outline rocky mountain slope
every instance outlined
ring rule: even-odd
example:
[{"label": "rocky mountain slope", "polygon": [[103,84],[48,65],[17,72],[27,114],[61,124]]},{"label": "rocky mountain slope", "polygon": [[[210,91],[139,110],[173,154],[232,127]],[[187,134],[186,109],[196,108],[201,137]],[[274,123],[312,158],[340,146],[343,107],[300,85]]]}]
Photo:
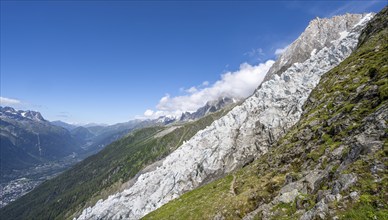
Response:
[{"label": "rocky mountain slope", "polygon": [[67,130],[61,127],[53,125],[49,121],[45,120],[39,112],[16,110],[10,107],[0,107],[0,172],[0,208],[13,201],[31,190],[45,180],[54,176],[80,160],[85,151],[81,146],[80,142]]},{"label": "rocky mountain slope", "polygon": [[311,56],[325,47],[330,48],[335,40],[346,36],[351,28],[356,24],[357,24],[363,15],[359,14],[346,14],[342,16],[336,16],[332,18],[317,18],[311,21],[306,29],[296,41],[289,45],[287,49],[281,54],[276,62],[270,69],[265,77],[264,82],[272,78],[275,74],[279,75],[290,67],[295,63],[301,63],[307,60]]},{"label": "rocky mountain slope", "polygon": [[[275,74],[272,79],[265,82],[260,87],[253,95],[220,119],[216,121],[205,129],[200,131],[192,138],[171,154],[159,165],[157,169],[140,175],[134,184],[123,191],[115,194],[105,200],[101,200],[94,206],[84,210],[78,219],[118,219],[122,218],[137,219],[154,210],[171,200],[177,198],[184,193],[237,169],[268,152],[271,145],[298,121],[303,111],[302,107],[312,90],[318,83],[321,75],[333,68],[349,56],[358,43],[358,38],[363,28],[371,18],[371,14],[354,16],[340,16],[331,19],[346,20],[355,24],[344,29],[339,27],[338,33],[347,32],[339,35],[337,39],[331,42],[330,47],[324,47],[313,54],[305,50],[309,57],[303,62],[293,64],[279,76]],[[319,41],[325,42],[330,39],[328,33],[318,35]],[[304,44],[315,44],[315,37],[306,38]],[[330,29],[322,29],[327,32],[338,32],[334,27]],[[324,26],[325,22],[318,22],[318,25]],[[307,42],[307,38],[314,40]]]},{"label": "rocky mountain slope", "polygon": [[76,140],[72,138],[70,133],[66,129],[53,125],[44,119],[39,112],[29,111],[18,111],[10,107],[0,107],[0,127],[1,149],[1,158],[0,162],[1,166],[1,175],[7,175],[11,173],[13,169],[23,169],[38,164],[54,160],[57,160],[75,153],[79,153],[83,151],[79,146]]},{"label": "rocky mountain slope", "polygon": [[100,199],[106,199],[108,195],[132,184],[140,174],[141,169],[154,170],[153,166],[146,167],[150,164],[163,158],[169,154],[199,131],[211,124],[214,120],[218,119],[229,111],[231,107],[229,107],[208,115],[196,121],[181,124],[166,126],[153,126],[136,130],[127,135],[123,138],[111,144],[98,153],[86,159],[67,171],[55,178],[45,182],[34,190],[0,210],[0,217],[7,219],[71,219],[76,212],[94,204]]},{"label": "rocky mountain slope", "polygon": [[355,52],[338,66],[325,74],[304,105],[300,121],[282,138],[271,146],[266,154],[240,170],[225,177],[186,194],[148,215],[143,219],[300,219],[304,220],[315,219],[388,219],[388,50],[388,6],[372,20],[362,32],[358,47]]}]

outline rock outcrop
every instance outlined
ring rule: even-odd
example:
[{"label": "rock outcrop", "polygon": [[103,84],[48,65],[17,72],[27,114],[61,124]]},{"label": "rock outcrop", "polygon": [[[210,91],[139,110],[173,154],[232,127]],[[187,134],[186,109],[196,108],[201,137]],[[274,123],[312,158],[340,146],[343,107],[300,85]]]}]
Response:
[{"label": "rock outcrop", "polygon": [[308,26],[298,39],[288,46],[286,50],[280,55],[278,59],[270,69],[263,82],[270,80],[275,75],[280,75],[295,63],[301,63],[307,60],[311,55],[319,51],[324,47],[328,48],[332,46],[334,41],[347,35],[350,29],[359,22],[364,15],[358,14],[348,14],[340,16],[335,16],[332,18],[317,18],[311,21]]}]

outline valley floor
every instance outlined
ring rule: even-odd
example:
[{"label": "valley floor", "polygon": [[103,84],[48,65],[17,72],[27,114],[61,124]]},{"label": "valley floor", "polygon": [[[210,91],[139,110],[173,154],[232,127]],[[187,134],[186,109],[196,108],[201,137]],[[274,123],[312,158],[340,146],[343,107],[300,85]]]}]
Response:
[{"label": "valley floor", "polygon": [[12,174],[2,176],[0,184],[0,208],[1,208],[14,201],[32,190],[43,182],[47,180],[51,179],[57,176],[64,171],[68,169],[78,162],[83,159],[75,155],[71,155],[61,160],[46,163],[31,167],[27,169],[18,170],[14,170]]}]

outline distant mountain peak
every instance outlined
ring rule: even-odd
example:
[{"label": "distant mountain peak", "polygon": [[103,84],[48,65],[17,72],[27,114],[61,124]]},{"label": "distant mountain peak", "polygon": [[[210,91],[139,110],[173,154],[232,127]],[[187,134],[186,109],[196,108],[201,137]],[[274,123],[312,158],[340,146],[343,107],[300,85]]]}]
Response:
[{"label": "distant mountain peak", "polygon": [[180,121],[188,121],[197,119],[202,117],[210,113],[215,112],[231,104],[236,103],[240,100],[236,99],[237,98],[223,97],[217,98],[219,99],[209,101],[202,107],[197,110],[198,111],[192,112],[188,112],[182,113],[181,118],[180,116]]},{"label": "distant mountain peak", "polygon": [[35,121],[46,122],[46,121],[42,116],[40,112],[27,110],[27,111],[20,110],[16,110],[13,108],[8,106],[2,107],[0,105],[0,118],[4,118],[7,117],[15,119],[29,119]]},{"label": "distant mountain peak", "polygon": [[295,63],[302,63],[325,47],[330,48],[335,40],[345,37],[348,32],[352,30],[354,26],[356,26],[366,20],[373,18],[374,13],[368,13],[366,14],[347,14],[335,16],[328,18],[316,18],[312,20],[301,35],[292,43],[288,46],[284,52],[280,55],[278,59],[269,70],[263,82],[270,80],[275,75],[279,75]]},{"label": "distant mountain peak", "polygon": [[203,117],[210,113],[212,113],[220,110],[230,105],[238,102],[241,101],[240,99],[227,97],[226,96],[222,96],[217,99],[213,100],[207,101],[205,105],[193,112],[184,112],[179,115],[164,115],[154,120],[156,123],[160,123],[165,125],[170,124],[176,122],[182,122],[193,121]]}]

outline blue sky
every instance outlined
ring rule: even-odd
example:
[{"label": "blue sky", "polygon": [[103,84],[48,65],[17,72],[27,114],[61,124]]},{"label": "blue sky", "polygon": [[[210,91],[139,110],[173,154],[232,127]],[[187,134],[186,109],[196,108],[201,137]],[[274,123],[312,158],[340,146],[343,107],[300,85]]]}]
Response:
[{"label": "blue sky", "polygon": [[[357,1],[336,1],[141,1],[1,1],[1,89],[2,105],[10,105],[18,109],[30,109],[40,111],[48,120],[59,120],[75,123],[113,123],[127,121],[136,117],[143,117],[146,109],[148,116],[160,110],[171,111],[180,99],[204,89],[218,86],[229,87],[228,82],[235,81],[234,76],[247,74],[246,71],[255,71],[259,74],[266,70],[265,61],[276,59],[275,51],[284,47],[295,40],[313,18],[331,16],[344,13],[377,12],[386,5],[386,1],[361,0]],[[163,100],[169,100],[168,106],[163,104]]]}]

